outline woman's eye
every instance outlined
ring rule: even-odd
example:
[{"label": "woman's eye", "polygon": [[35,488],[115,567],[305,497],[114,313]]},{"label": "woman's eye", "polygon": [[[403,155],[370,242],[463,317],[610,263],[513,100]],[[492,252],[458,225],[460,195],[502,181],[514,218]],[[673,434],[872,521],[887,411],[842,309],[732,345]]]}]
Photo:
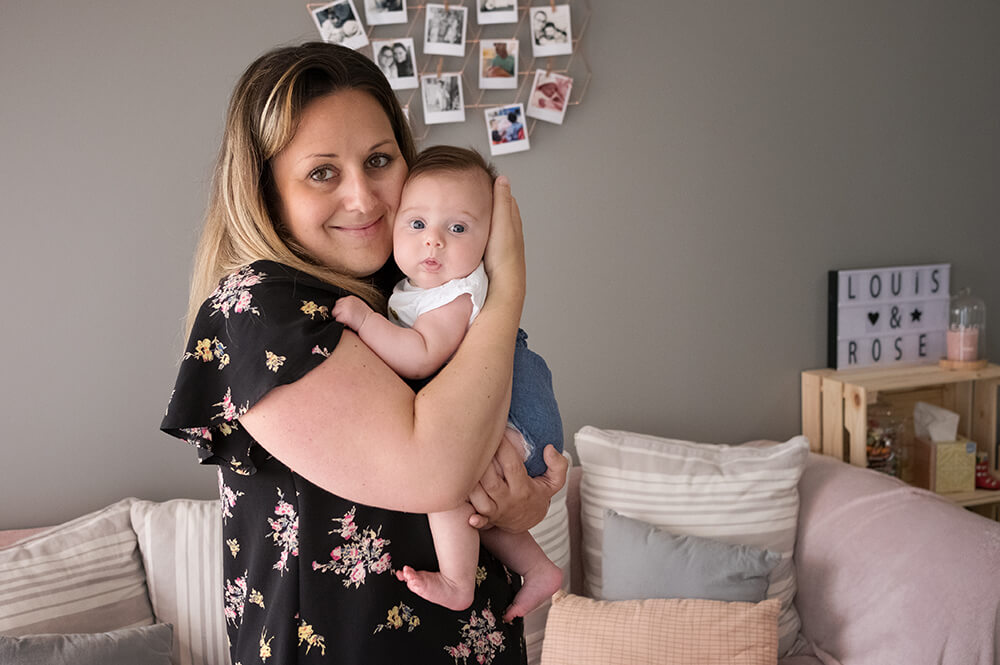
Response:
[{"label": "woman's eye", "polygon": [[368,161],[369,166],[375,168],[383,168],[389,165],[391,161],[390,156],[383,154],[377,154],[370,157]]},{"label": "woman's eye", "polygon": [[312,171],[309,176],[312,180],[319,182],[324,182],[333,178],[336,174],[333,168],[325,165],[324,167],[320,167]]},{"label": "woman's eye", "polygon": [[465,225],[456,223],[457,224],[453,224],[449,227],[449,231],[453,233],[460,234],[465,233],[466,229]]},{"label": "woman's eye", "polygon": [[418,219],[410,221],[409,225],[411,229],[417,230],[421,230],[425,228],[425,223],[421,220]]}]

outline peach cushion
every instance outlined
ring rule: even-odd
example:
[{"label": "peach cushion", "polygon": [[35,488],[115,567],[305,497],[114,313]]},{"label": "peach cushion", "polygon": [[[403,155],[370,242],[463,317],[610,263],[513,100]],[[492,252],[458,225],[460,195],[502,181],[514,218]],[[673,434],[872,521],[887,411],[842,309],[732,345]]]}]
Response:
[{"label": "peach cushion", "polygon": [[657,663],[676,665],[774,665],[777,661],[777,619],[781,606],[779,599],[770,599],[757,603],[712,601],[696,599],[659,599],[612,601],[600,601],[559,591],[555,595],[549,612],[542,652],[541,665],[637,665]]}]

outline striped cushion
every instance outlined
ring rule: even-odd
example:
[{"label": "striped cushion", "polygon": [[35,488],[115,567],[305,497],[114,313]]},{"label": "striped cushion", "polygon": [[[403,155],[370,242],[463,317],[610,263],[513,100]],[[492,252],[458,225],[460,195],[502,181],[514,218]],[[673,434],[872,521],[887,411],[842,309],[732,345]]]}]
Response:
[{"label": "striped cushion", "polygon": [[129,517],[130,506],[135,499],[126,499],[103,509],[34,535],[0,551],[0,635],[19,636],[46,633],[96,633],[153,624],[153,614],[148,597],[142,563]]},{"label": "striped cushion", "polygon": [[588,426],[580,430],[574,438],[583,469],[581,501],[585,590],[592,598],[602,598],[601,559],[604,515],[608,508],[678,534],[699,536],[733,544],[742,544],[779,553],[783,559],[771,573],[767,597],[781,599],[782,609],[778,624],[779,654],[784,655],[795,643],[800,625],[798,614],[792,602],[796,589],[793,561],[799,502],[797,485],[808,455],[808,441],[800,436],[783,443],[735,446],[694,443],[620,431],[603,430]]},{"label": "striped cushion", "polygon": [[697,599],[663,599],[602,601],[557,592],[549,618],[541,665],[658,665],[662,663],[673,665],[774,665],[777,657],[776,619],[781,605],[776,598],[757,603],[712,601]]},{"label": "striped cushion", "polygon": [[137,500],[132,507],[132,523],[137,536],[148,580],[150,598],[157,621],[174,625],[174,665],[230,665],[230,658],[224,616],[222,569],[223,543],[220,504],[218,500],[200,500],[179,499],[161,503]]},{"label": "striped cushion", "polygon": [[[552,499],[546,517],[529,531],[549,558],[563,570],[563,588],[568,590],[570,581],[570,548],[569,525],[567,506],[567,482]],[[551,602],[547,601],[524,617],[524,628],[528,665],[536,665],[540,662],[543,636]]]}]

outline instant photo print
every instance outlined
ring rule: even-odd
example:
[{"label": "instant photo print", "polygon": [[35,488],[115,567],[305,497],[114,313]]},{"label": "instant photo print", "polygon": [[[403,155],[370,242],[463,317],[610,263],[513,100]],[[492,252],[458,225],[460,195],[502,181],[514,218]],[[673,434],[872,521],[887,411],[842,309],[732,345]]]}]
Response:
[{"label": "instant photo print", "polygon": [[532,39],[534,57],[544,57],[572,54],[571,14],[569,5],[547,5],[531,7],[529,11],[529,23]]},{"label": "instant photo print", "polygon": [[523,104],[518,103],[499,107],[489,108],[485,110],[488,140],[490,145],[491,155],[499,155],[528,150],[530,148],[527,131]]},{"label": "instant photo print", "polygon": [[365,28],[360,19],[352,0],[337,0],[312,10],[311,14],[323,41],[342,45],[357,50],[369,44]]},{"label": "instant photo print", "polygon": [[375,25],[398,24],[407,22],[407,13],[406,0],[364,0],[366,19],[369,25]]},{"label": "instant photo print", "polygon": [[468,9],[463,6],[436,4],[426,4],[424,54],[464,57]]},{"label": "instant photo print", "polygon": [[387,40],[372,40],[373,59],[388,80],[393,89],[413,89],[419,87],[419,81],[416,70],[416,63],[413,38],[399,38]]},{"label": "instant photo print", "polygon": [[424,118],[425,124],[438,124],[465,121],[465,110],[461,78],[460,73],[444,73],[439,76],[433,75],[425,75],[421,77],[421,95],[423,102]]},{"label": "instant photo print", "polygon": [[477,0],[477,20],[480,25],[488,24],[515,23],[518,21],[516,0]]},{"label": "instant photo print", "polygon": [[502,39],[494,40],[481,39],[479,43],[480,50],[479,87],[483,89],[516,89],[518,85],[518,39],[506,40]]},{"label": "instant photo print", "polygon": [[555,73],[548,73],[539,69],[535,74],[526,112],[526,116],[556,124],[562,124],[571,93],[573,78]]}]

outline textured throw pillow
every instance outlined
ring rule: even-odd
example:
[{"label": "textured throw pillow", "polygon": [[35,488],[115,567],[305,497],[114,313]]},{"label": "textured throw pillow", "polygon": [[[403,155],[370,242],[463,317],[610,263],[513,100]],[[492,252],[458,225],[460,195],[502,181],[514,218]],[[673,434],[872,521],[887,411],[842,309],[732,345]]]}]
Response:
[{"label": "textured throw pillow", "polygon": [[230,665],[230,659],[224,614],[222,571],[223,543],[220,501],[216,500],[199,500],[180,499],[164,502],[136,501],[132,506],[131,517],[147,573],[150,599],[157,621],[174,624],[174,665]]},{"label": "textured throw pillow", "polygon": [[759,602],[767,597],[768,575],[781,559],[780,554],[743,545],[732,545],[697,536],[677,535],[641,521],[629,518],[609,509],[605,515],[603,535],[603,599],[610,600],[661,598],[689,598],[724,601]]},{"label": "textured throw pillow", "polygon": [[[565,485],[552,498],[547,514],[541,522],[529,531],[549,558],[563,570],[563,588],[568,589],[570,581],[570,548],[569,525],[567,506],[567,486]],[[537,665],[540,661],[542,645],[550,602],[547,601],[524,617],[524,630],[528,665]],[[564,453],[567,459],[571,459],[568,453]]]},{"label": "textured throw pillow", "polygon": [[171,665],[172,627],[166,623],[154,625],[93,634],[47,634],[18,637],[0,636],[0,663],[23,665]]},{"label": "textured throw pillow", "polygon": [[129,517],[130,506],[134,499],[126,499],[103,509],[34,535],[0,551],[0,634],[11,636],[45,633],[96,633],[153,623],[153,614],[147,594],[145,575]]},{"label": "textured throw pillow", "polygon": [[540,665],[639,665],[668,663],[672,665],[775,665],[777,658],[777,619],[781,601],[772,599],[757,603],[727,602],[692,599],[659,599],[616,601],[600,601],[560,592],[553,596]]},{"label": "textured throw pillow", "polygon": [[602,567],[603,522],[605,513],[609,508],[678,534],[700,536],[736,545],[741,544],[778,553],[783,558],[770,574],[768,597],[781,599],[782,609],[778,624],[779,654],[784,656],[795,642],[801,622],[792,602],[796,589],[793,561],[799,502],[797,485],[808,456],[808,441],[801,435],[783,443],[735,446],[694,443],[620,431],[603,430],[587,426],[576,433],[575,440],[583,471],[581,486],[581,510],[585,590],[590,597],[603,598]]}]

